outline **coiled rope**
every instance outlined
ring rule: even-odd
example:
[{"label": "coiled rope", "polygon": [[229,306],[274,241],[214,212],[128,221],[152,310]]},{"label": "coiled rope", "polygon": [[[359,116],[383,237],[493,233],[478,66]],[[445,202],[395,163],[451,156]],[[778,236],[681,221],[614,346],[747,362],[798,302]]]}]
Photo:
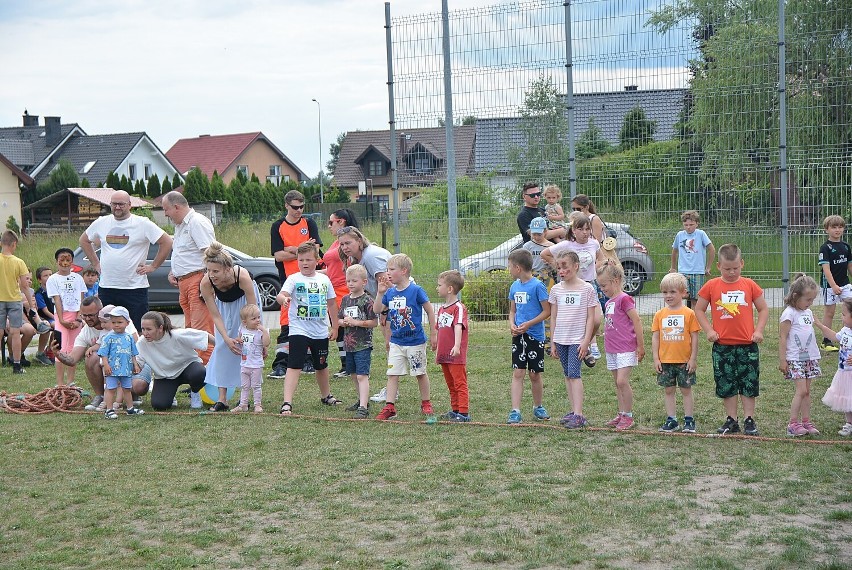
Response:
[{"label": "coiled rope", "polygon": [[65,412],[80,411],[82,404],[82,392],[78,387],[64,385],[45,389],[35,394],[24,393],[7,395],[6,391],[0,391],[0,409],[6,412],[21,414],[42,414],[56,412]]}]

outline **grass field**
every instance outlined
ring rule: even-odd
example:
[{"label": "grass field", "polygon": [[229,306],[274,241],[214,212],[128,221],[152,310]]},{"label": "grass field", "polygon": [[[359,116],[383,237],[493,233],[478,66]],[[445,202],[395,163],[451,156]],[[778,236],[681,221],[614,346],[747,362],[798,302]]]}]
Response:
[{"label": "grass field", "polygon": [[[834,370],[833,358],[824,359],[827,378],[814,383],[813,417],[824,436],[794,441],[783,438],[792,390],[774,369],[777,348],[771,340],[763,347],[763,377],[756,418],[763,438],[712,437],[723,417],[721,404],[713,395],[708,344],[701,347],[696,402],[697,436],[658,434],[664,406],[647,360],[633,374],[638,428],[620,435],[599,427],[616,412],[613,382],[602,365],[585,371],[586,412],[594,428],[572,433],[551,422],[506,427],[510,363],[506,322],[476,323],[470,353],[471,425],[420,424],[415,381],[403,380],[397,422],[348,421],[349,412],[320,405],[314,377],[304,375],[293,404],[300,417],[282,418],[274,415],[281,401],[282,381],[267,380],[264,386],[265,415],[192,413],[183,395],[178,410],[109,422],[99,414],[0,415],[3,448],[0,457],[0,568],[272,568],[276,567],[394,569],[504,568],[565,568],[838,569],[850,567],[852,522],[852,443],[835,434],[843,418],[818,403]],[[0,390],[34,392],[53,384],[52,369],[31,367],[23,378],[0,368]],[[565,388],[556,361],[547,360],[544,402],[555,419],[567,411]],[[440,412],[448,407],[447,389],[435,365],[430,366],[434,404]],[[333,380],[333,392],[347,403],[355,398],[351,380]],[[374,389],[382,385],[384,348],[376,348],[372,378]],[[531,421],[529,389],[522,404],[526,421]]]}]

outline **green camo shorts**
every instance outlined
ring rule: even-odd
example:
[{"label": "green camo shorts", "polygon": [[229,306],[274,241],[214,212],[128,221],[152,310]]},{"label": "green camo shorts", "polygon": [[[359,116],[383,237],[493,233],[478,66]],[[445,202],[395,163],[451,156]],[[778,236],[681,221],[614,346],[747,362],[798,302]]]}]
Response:
[{"label": "green camo shorts", "polygon": [[722,345],[714,342],[712,353],[714,376],[716,387],[716,395],[721,398],[735,397],[739,394],[746,397],[757,397],[759,393],[759,349],[756,343],[745,345]]},{"label": "green camo shorts", "polygon": [[663,387],[671,387],[678,386],[681,388],[689,388],[696,384],[696,376],[695,372],[688,372],[686,364],[662,363],[662,372],[658,374],[657,383]]}]

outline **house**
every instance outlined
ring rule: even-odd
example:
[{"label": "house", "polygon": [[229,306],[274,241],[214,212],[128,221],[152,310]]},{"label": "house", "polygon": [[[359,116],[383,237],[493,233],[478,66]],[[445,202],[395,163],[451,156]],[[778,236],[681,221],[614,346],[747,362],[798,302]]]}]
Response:
[{"label": "house", "polygon": [[39,117],[25,111],[22,127],[10,127],[0,128],[0,153],[4,154],[17,166],[33,178],[37,184],[46,181],[61,160],[67,160],[73,165],[81,180],[85,178],[92,187],[105,183],[110,171],[120,177],[124,175],[134,184],[138,179],[147,182],[155,173],[162,182],[167,176],[170,180],[178,171],[146,133],[142,132],[114,134],[89,135],[77,124],[61,125],[61,117],[44,117],[44,127],[39,126]]},{"label": "house", "polygon": [[216,171],[227,185],[240,171],[249,179],[253,173],[262,181],[269,181],[276,185],[288,181],[308,182],[309,177],[261,132],[224,135],[202,135],[195,138],[178,140],[167,152],[166,156],[171,160],[184,176],[191,170],[196,167],[210,178]]},{"label": "house", "polygon": [[[349,192],[352,199],[359,201],[376,201],[384,208],[390,208],[392,185],[390,141],[390,130],[377,131],[349,131],[341,146],[333,181],[336,186]],[[400,201],[416,196],[422,187],[429,186],[446,179],[446,133],[444,127],[408,129],[397,131],[397,176],[400,193]],[[474,145],[476,134],[476,126],[454,126],[455,163],[457,176],[474,175]],[[359,187],[364,189],[367,195],[359,195]]]},{"label": "house", "polygon": [[4,226],[10,215],[15,219],[18,227],[22,227],[21,200],[21,188],[34,188],[35,184],[34,180],[4,155],[0,153],[0,221]]},{"label": "house", "polygon": [[[644,110],[647,119],[656,122],[656,130],[652,138],[657,141],[671,140],[676,134],[675,128],[684,105],[688,89],[672,89],[639,91],[632,85],[619,92],[573,94],[575,133],[576,141],[588,130],[590,119],[594,119],[594,124],[600,131],[601,137],[614,145],[620,144],[619,135],[627,113],[638,106]],[[513,187],[517,185],[509,164],[507,148],[524,144],[524,136],[518,127],[521,122],[521,117],[479,118],[476,123],[476,173],[491,174],[491,185],[495,187]]]},{"label": "house", "polygon": [[[70,230],[84,228],[97,218],[111,212],[110,202],[111,196],[115,189],[109,188],[69,188],[58,191],[23,208],[28,232],[41,231],[52,231],[64,229]],[[131,208],[150,208],[152,203],[131,195]]]}]

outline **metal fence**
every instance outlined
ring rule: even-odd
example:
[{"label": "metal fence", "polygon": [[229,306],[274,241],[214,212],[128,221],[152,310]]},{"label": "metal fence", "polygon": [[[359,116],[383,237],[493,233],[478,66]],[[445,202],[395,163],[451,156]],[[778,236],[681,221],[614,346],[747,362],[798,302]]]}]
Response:
[{"label": "metal fence", "polygon": [[[699,210],[702,225],[717,247],[731,241],[743,249],[746,274],[766,286],[770,305],[781,306],[785,274],[801,270],[818,278],[817,253],[825,238],[821,220],[831,213],[849,218],[852,181],[852,13],[847,3],[821,0],[629,0],[541,0],[448,12],[452,117],[447,114],[441,13],[387,19],[393,99],[391,113],[398,172],[430,167],[436,181],[447,178],[446,147],[416,143],[420,131],[455,122],[455,170],[460,258],[491,249],[516,235],[521,185],[529,180],[562,187],[561,207],[569,212],[572,193],[588,194],[606,223],[625,223],[646,248],[655,268],[637,301],[647,315],[660,306],[657,283],[671,265],[672,244],[684,210]],[[399,227],[401,249],[413,257],[417,279],[428,282],[451,265],[446,183],[420,187],[406,223]],[[475,270],[467,274],[475,286],[472,315],[481,320],[497,317],[506,279],[497,288],[476,283]],[[459,144],[473,133],[470,149]]]}]

